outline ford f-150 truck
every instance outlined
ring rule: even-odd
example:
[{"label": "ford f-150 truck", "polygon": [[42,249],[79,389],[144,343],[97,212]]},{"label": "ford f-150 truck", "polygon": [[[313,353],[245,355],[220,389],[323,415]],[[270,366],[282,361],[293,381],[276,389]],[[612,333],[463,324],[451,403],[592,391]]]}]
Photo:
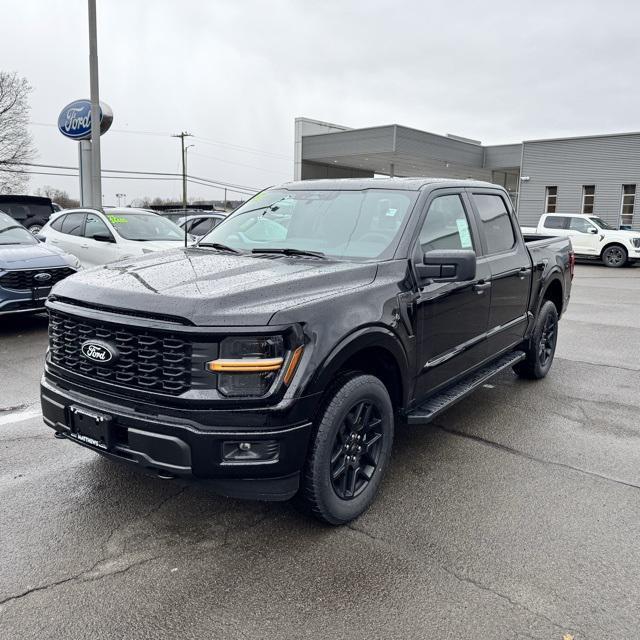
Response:
[{"label": "ford f-150 truck", "polygon": [[396,422],[425,423],[507,367],[526,378],[544,378],[552,365],[558,332],[558,321],[569,300],[574,261],[568,239],[537,236],[522,238],[506,190],[485,182],[408,178],[304,181],[267,189],[248,201],[192,247],[141,257],[85,271],[57,284],[49,300],[50,338],[41,390],[43,417],[57,436],[166,478],[183,477],[208,480],[215,490],[229,496],[276,500],[293,498],[318,518],[335,525],[359,516],[372,502],[389,461]]},{"label": "ford f-150 truck", "polygon": [[617,268],[640,261],[640,231],[625,230],[613,228],[599,217],[592,215],[584,215],[556,213],[545,214],[540,218],[537,228],[522,228],[523,233],[538,233],[550,236],[562,236],[569,237],[577,258],[601,260],[606,266]]}]

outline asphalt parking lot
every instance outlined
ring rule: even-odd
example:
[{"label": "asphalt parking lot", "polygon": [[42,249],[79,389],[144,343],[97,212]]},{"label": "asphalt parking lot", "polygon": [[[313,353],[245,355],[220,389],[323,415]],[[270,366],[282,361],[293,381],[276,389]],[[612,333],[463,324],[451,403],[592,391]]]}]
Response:
[{"label": "asphalt parking lot", "polygon": [[69,442],[56,440],[38,415],[38,384],[46,341],[46,318],[39,317],[0,320],[0,638],[25,638],[389,638],[562,639],[566,633],[578,640],[638,637],[640,613],[640,268],[615,270],[593,265],[578,265],[570,309],[562,321],[556,361],[547,380],[523,383],[510,373],[501,376],[426,427],[399,427],[391,467],[375,506],[349,527],[327,528],[298,514],[290,505],[234,501],[217,496],[200,487],[145,477],[109,462]]}]

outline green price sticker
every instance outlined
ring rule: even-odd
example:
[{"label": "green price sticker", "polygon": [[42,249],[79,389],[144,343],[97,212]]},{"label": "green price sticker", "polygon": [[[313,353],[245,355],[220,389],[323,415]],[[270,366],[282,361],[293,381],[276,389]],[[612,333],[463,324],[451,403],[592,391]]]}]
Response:
[{"label": "green price sticker", "polygon": [[128,219],[124,217],[113,215],[108,215],[109,220],[112,224],[116,224],[127,223]]},{"label": "green price sticker", "polygon": [[472,248],[472,242],[469,229],[468,224],[466,219],[457,219],[456,222],[462,248]]}]

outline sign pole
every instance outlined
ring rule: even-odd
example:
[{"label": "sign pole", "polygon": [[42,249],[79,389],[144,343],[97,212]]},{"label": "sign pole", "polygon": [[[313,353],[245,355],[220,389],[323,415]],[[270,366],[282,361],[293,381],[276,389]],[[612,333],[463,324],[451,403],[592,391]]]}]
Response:
[{"label": "sign pole", "polygon": [[101,127],[99,97],[98,62],[97,45],[96,10],[96,0],[88,0],[89,30],[89,56],[90,78],[91,120],[91,194],[92,206],[97,209],[102,209],[101,170],[100,143],[100,131]]}]

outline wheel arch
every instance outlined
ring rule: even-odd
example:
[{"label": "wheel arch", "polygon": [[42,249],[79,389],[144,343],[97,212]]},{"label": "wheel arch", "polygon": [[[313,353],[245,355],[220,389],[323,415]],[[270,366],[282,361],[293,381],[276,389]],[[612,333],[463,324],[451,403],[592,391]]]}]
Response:
[{"label": "wheel arch", "polygon": [[410,366],[406,352],[399,339],[393,332],[384,327],[371,326],[363,328],[345,337],[331,350],[318,369],[308,388],[308,393],[324,392],[341,372],[358,371],[376,376],[382,381],[388,391],[395,409],[406,406],[409,392]]}]

